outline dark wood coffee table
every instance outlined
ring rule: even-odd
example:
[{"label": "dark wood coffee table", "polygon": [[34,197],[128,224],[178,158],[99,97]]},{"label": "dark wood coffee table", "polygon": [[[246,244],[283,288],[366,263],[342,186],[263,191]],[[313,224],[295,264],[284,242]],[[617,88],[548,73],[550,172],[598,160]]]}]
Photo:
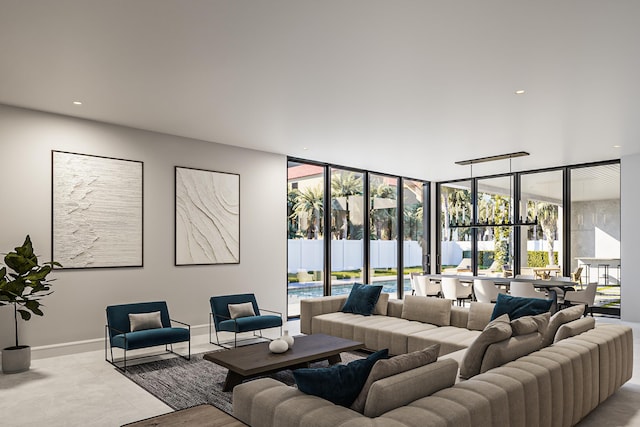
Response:
[{"label": "dark wood coffee table", "polygon": [[253,377],[283,370],[309,366],[313,362],[327,360],[331,365],[341,362],[340,353],[344,351],[349,351],[364,348],[364,343],[322,334],[313,334],[304,336],[296,337],[292,348],[283,353],[277,354],[269,352],[269,343],[265,342],[224,350],[206,353],[204,359],[225,367],[229,370],[224,384],[223,391],[230,391],[244,380]]}]

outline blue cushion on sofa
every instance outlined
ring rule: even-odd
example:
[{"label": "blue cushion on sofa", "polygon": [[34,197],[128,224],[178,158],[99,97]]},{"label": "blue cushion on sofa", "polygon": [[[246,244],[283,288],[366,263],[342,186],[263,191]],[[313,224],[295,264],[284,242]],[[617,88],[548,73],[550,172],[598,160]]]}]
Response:
[{"label": "blue cushion on sofa", "polygon": [[549,311],[554,301],[538,298],[530,298],[516,297],[504,294],[498,294],[497,300],[490,320],[492,320],[504,314],[508,314],[510,319],[513,320],[524,316],[540,314]]},{"label": "blue cushion on sofa", "polygon": [[299,390],[307,394],[318,396],[335,404],[347,407],[352,405],[364,385],[373,366],[377,360],[388,358],[388,349],[383,349],[371,354],[367,358],[353,361],[346,365],[334,365],[327,368],[303,368],[294,370],[293,374]]},{"label": "blue cushion on sofa", "polygon": [[382,289],[382,285],[366,285],[357,283],[354,284],[348,297],[341,311],[347,313],[361,314],[367,316],[371,315],[378,301]]}]

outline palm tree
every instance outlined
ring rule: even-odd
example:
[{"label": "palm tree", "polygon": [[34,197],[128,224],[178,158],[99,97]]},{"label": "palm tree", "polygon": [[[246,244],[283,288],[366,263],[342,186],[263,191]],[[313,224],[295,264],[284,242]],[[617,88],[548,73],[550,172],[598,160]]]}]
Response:
[{"label": "palm tree", "polygon": [[292,184],[288,184],[287,201],[287,207],[288,229],[288,239],[293,239],[298,237],[298,215],[293,211],[295,210],[297,197],[299,196],[299,190],[292,188]]},{"label": "palm tree", "polygon": [[383,239],[387,240],[392,238],[394,233],[393,233],[395,217],[395,208],[384,208],[376,209],[374,205],[374,199],[396,199],[396,190],[387,184],[382,183],[376,187],[372,188],[370,197],[371,197],[370,213],[371,227],[371,234],[375,236],[378,240]]},{"label": "palm tree", "polygon": [[550,203],[543,202],[538,205],[537,215],[545,237],[547,242],[548,256],[548,264],[555,264],[554,249],[554,242],[558,227],[558,206]]},{"label": "palm tree", "polygon": [[[332,229],[336,239],[349,239],[353,238],[353,228],[349,218],[350,213],[349,206],[349,196],[362,195],[363,191],[362,175],[357,175],[353,172],[348,172],[340,171],[332,174],[331,184],[332,194]],[[336,199],[343,196],[346,200],[344,209],[341,209]]]},{"label": "palm tree", "polygon": [[322,221],[323,213],[323,188],[319,185],[316,187],[308,187],[299,192],[297,196],[294,211],[298,217],[304,216],[308,219],[307,226],[306,235],[308,239],[315,239],[323,233]]}]

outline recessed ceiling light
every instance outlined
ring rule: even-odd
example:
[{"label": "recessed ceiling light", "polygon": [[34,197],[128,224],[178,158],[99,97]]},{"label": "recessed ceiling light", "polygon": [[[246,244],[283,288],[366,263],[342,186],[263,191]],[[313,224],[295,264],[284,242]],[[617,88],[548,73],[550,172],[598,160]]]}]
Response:
[{"label": "recessed ceiling light", "polygon": [[613,148],[621,148],[621,145],[613,145]]},{"label": "recessed ceiling light", "polygon": [[82,105],[82,102],[80,101],[73,101],[73,104],[76,105]]},{"label": "recessed ceiling light", "polygon": [[308,147],[303,147],[303,150],[308,150]]},{"label": "recessed ceiling light", "polygon": [[525,90],[517,90],[516,89],[515,94],[520,95],[525,93]]}]

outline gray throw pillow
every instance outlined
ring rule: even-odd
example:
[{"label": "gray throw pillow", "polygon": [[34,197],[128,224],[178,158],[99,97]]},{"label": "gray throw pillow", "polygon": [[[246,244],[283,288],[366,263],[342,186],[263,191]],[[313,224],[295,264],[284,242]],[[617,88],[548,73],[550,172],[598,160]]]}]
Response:
[{"label": "gray throw pillow", "polygon": [[434,344],[422,350],[400,355],[387,359],[382,359],[377,361],[370,372],[364,385],[356,399],[351,406],[350,409],[363,413],[367,397],[371,386],[378,380],[423,366],[436,361],[440,348],[440,344]]},{"label": "gray throw pillow", "polygon": [[561,325],[579,319],[584,313],[585,305],[580,305],[572,306],[559,311],[552,316],[551,316],[547,330],[543,335],[542,344],[542,348],[551,345],[557,332]]},{"label": "gray throw pillow", "polygon": [[471,344],[467,349],[460,368],[460,377],[466,379],[470,378],[480,373],[483,357],[488,346],[494,343],[503,341],[510,338],[512,334],[512,330],[508,314],[503,314],[492,321],[486,326],[482,332]]},{"label": "gray throw pillow", "polygon": [[511,321],[512,332],[513,336],[526,335],[532,333],[538,332],[543,335],[547,330],[550,318],[550,312],[546,312],[533,316],[524,316]]},{"label": "gray throw pillow", "polygon": [[401,318],[411,320],[432,324],[438,326],[449,326],[451,314],[451,301],[446,299],[441,298],[418,296],[406,295],[404,300]]},{"label": "gray throw pillow", "polygon": [[250,301],[245,303],[235,304],[229,304],[228,307],[231,319],[235,319],[237,318],[255,316],[255,313],[253,307],[253,305]]},{"label": "gray throw pillow", "polygon": [[161,320],[160,310],[155,312],[143,313],[133,313],[129,314],[130,328],[131,332],[149,329],[154,329],[163,327]]},{"label": "gray throw pillow", "polygon": [[494,308],[495,304],[491,303],[472,302],[468,313],[467,329],[471,330],[475,330],[482,331],[491,320],[491,318]]},{"label": "gray throw pillow", "polygon": [[372,314],[375,315],[387,315],[387,309],[389,298],[389,294],[387,293],[381,292],[379,296],[378,300],[375,306]]}]

